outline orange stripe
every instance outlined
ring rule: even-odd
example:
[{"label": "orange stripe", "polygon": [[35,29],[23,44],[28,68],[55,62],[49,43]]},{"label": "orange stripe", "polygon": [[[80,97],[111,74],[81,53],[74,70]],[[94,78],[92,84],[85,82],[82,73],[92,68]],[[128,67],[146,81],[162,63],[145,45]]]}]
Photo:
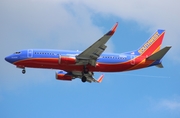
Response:
[{"label": "orange stripe", "polygon": [[[141,67],[143,62],[144,64],[142,65],[147,65],[143,67],[145,67],[149,66],[157,60],[152,61],[152,60],[150,61],[146,61],[146,59],[143,59],[140,63],[126,70],[131,70],[140,68],[140,65]],[[152,54],[153,54],[160,50],[161,45],[157,48],[156,49]]]}]

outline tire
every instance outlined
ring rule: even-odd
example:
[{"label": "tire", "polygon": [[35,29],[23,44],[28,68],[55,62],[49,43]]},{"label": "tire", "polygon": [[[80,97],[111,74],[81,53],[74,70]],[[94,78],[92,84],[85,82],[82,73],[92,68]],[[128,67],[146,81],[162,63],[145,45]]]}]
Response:
[{"label": "tire", "polygon": [[83,81],[81,82],[86,82],[87,79],[84,75],[81,80]]},{"label": "tire", "polygon": [[24,70],[23,68],[22,73],[25,74],[26,72],[25,68]]}]

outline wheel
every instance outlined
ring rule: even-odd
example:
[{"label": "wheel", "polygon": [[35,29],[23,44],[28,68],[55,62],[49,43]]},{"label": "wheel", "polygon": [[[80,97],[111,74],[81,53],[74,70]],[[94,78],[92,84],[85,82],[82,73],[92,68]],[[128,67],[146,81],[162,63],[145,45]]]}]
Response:
[{"label": "wheel", "polygon": [[25,68],[24,70],[23,68],[22,73],[25,74],[26,72]]},{"label": "wheel", "polygon": [[81,82],[86,82],[87,79],[84,75],[81,80],[83,81]]}]

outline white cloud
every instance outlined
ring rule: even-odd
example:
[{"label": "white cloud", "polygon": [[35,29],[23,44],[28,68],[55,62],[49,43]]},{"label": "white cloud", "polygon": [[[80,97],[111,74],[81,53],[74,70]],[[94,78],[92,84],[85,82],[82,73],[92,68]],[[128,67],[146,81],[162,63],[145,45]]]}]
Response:
[{"label": "white cloud", "polygon": [[[83,49],[90,45],[93,42],[102,36],[103,34],[102,32],[97,26],[93,25],[91,18],[91,14],[83,5],[67,3],[63,1],[43,1],[39,0],[35,1],[27,1],[19,0],[19,2],[11,1],[10,3],[6,1],[2,4],[1,9],[2,9],[0,13],[3,17],[1,20],[2,26],[0,30],[1,32],[1,39],[7,39],[3,41],[6,43],[12,43],[6,40],[14,41],[12,45],[16,44],[23,44],[23,48],[31,48],[35,47],[42,48],[48,48],[71,49]],[[69,5],[74,13],[74,14],[69,11],[65,6],[67,4],[71,4]],[[107,48],[111,50],[111,47]]]},{"label": "white cloud", "polygon": [[155,106],[156,110],[166,110],[172,112],[178,112],[179,114],[180,110],[180,97],[176,95],[171,98],[169,99],[162,99],[155,103],[157,104]]},{"label": "white cloud", "polygon": [[180,113],[180,96],[178,95],[173,95],[172,97],[168,98],[158,99],[148,98],[151,104],[152,109],[156,111],[163,111],[172,112],[176,113],[174,112]]},{"label": "white cloud", "polygon": [[165,109],[172,110],[176,110],[180,111],[180,101],[172,100],[162,100],[159,104],[160,107]]}]

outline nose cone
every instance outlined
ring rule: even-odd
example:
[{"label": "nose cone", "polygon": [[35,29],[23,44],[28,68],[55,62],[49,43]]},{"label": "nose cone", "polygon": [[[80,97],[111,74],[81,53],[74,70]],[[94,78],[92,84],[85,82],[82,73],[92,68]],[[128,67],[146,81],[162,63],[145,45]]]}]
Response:
[{"label": "nose cone", "polygon": [[10,63],[13,63],[13,60],[11,55],[6,57],[5,56],[5,60]]},{"label": "nose cone", "polygon": [[10,57],[8,56],[4,58],[6,59],[5,60],[8,62],[10,62]]}]

